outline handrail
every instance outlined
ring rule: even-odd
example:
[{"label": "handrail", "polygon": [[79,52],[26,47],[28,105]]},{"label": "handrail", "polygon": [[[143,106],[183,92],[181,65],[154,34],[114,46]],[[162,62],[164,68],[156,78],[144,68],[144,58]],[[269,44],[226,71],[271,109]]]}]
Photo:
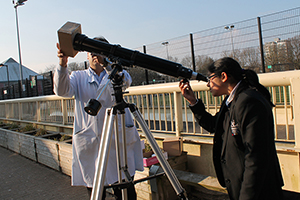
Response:
[{"label": "handrail", "polygon": [[[300,76],[300,70],[293,70],[295,71],[276,72],[270,73],[258,74],[260,82],[260,83],[266,87],[277,86],[287,86],[291,84],[291,80],[289,79],[295,78],[299,78]],[[175,92],[180,92],[180,90],[178,86],[178,82],[171,82],[173,83],[155,84],[154,84],[149,87],[149,85],[138,86],[130,87],[126,90],[129,92],[129,95],[148,94],[160,93]],[[194,91],[207,91],[209,90],[205,82],[201,82],[194,80],[189,82],[190,83]]]},{"label": "handrail", "polygon": [[[169,134],[202,137],[210,137],[214,134],[209,133],[197,125],[193,116],[188,107],[188,103],[183,99],[178,86],[178,82],[173,83],[157,84],[131,87],[127,89],[128,93],[124,94],[125,100],[131,103],[135,103],[140,110],[151,131],[159,133],[165,133]],[[273,102],[276,106],[273,110],[275,123],[276,141],[294,143],[298,149],[300,145],[300,70],[259,74],[260,82],[270,90]],[[57,123],[63,125],[72,125],[74,120],[73,110],[74,108],[74,98],[65,98],[54,95],[45,96],[13,99],[0,101],[0,119],[22,120],[45,123]],[[192,87],[198,97],[202,98],[207,110],[213,114],[217,112],[224,97],[212,97],[205,82],[190,81]]]}]

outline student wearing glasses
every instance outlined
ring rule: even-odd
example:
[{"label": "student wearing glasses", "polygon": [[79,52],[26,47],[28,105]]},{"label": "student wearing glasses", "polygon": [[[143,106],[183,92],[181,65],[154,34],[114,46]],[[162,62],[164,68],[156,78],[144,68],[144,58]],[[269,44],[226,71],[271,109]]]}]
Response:
[{"label": "student wearing glasses", "polygon": [[283,196],[282,192],[283,180],[274,142],[274,125],[272,107],[274,106],[270,99],[270,92],[263,86],[259,82],[257,74],[251,70],[243,70],[238,62],[231,58],[225,57],[214,62],[207,68],[210,73],[207,84],[213,96],[219,96],[226,95],[224,100],[218,113],[212,115],[205,110],[205,106],[201,99],[197,99],[189,83],[183,80],[179,84],[180,89],[184,97],[190,104],[190,108],[200,126],[214,134],[213,145],[213,161],[217,177],[220,184],[227,189],[230,200],[263,200],[267,199],[278,200],[282,200]]},{"label": "student wearing glasses", "polygon": [[[73,148],[72,171],[71,184],[74,186],[83,186],[88,188],[89,195],[91,195],[98,155],[99,147],[105,115],[105,110],[112,107],[115,103],[115,99],[113,95],[114,91],[110,82],[103,92],[99,100],[102,106],[97,115],[93,116],[88,114],[84,111],[84,107],[91,98],[96,99],[103,88],[109,80],[108,75],[105,69],[108,63],[104,56],[87,52],[89,63],[89,69],[78,71],[74,71],[69,75],[67,68],[68,57],[62,52],[57,44],[58,51],[59,65],[55,71],[54,78],[54,90],[55,94],[65,97],[70,97],[74,96],[75,100],[73,138],[72,142]],[[143,170],[142,152],[139,135],[134,124],[128,109],[125,109],[125,128],[126,136],[128,172],[133,179],[136,170]],[[113,133],[106,173],[105,185],[114,183],[118,181],[118,168],[116,158],[115,142]],[[130,85],[132,80],[129,74],[124,69],[122,73],[124,76],[123,81],[127,89]],[[134,186],[132,185],[127,189],[128,199],[136,199],[136,194]],[[114,194],[121,200],[121,192],[118,188],[114,188]],[[102,37],[98,37],[94,40],[99,40],[108,43],[106,39]],[[121,133],[121,118],[119,121],[119,133]],[[102,199],[105,199],[105,192],[104,190]]]}]

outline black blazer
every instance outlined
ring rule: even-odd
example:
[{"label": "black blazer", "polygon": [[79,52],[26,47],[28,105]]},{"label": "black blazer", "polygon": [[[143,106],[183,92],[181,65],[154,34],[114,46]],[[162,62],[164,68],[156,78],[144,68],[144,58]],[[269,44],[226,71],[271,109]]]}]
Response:
[{"label": "black blazer", "polygon": [[274,124],[271,104],[257,91],[248,87],[246,83],[242,82],[237,89],[234,99],[227,108],[225,103],[227,98],[223,101],[219,112],[214,116],[205,111],[205,107],[200,99],[196,105],[190,107],[199,125],[208,131],[214,133],[213,160],[216,173],[219,182],[222,186],[227,188],[230,199],[236,200],[259,199],[268,199],[277,200],[282,199],[282,191],[283,181],[282,177],[274,140]]}]

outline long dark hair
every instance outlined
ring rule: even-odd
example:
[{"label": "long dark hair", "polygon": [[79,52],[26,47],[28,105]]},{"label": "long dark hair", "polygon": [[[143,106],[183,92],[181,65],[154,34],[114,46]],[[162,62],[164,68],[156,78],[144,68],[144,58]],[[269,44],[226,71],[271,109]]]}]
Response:
[{"label": "long dark hair", "polygon": [[229,79],[229,83],[236,83],[242,80],[247,83],[250,87],[255,89],[261,93],[270,103],[273,107],[274,105],[271,101],[271,96],[269,92],[264,86],[259,83],[259,79],[257,75],[257,73],[252,70],[248,69],[242,69],[240,65],[237,61],[232,58],[228,57],[224,57],[214,62],[210,65],[209,64],[208,69],[210,73],[214,73],[218,76],[221,76],[221,73],[224,72],[228,75]]}]

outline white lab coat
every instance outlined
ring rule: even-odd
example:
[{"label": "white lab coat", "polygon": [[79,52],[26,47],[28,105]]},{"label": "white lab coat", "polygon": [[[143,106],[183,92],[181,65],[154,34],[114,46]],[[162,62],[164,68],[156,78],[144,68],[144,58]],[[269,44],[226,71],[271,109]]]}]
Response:
[{"label": "white lab coat", "polygon": [[[56,70],[54,76],[54,90],[55,94],[65,97],[70,97],[75,96],[75,113],[73,133],[73,149],[72,172],[72,186],[79,186],[92,187],[94,178],[98,155],[99,146],[101,137],[105,114],[105,110],[113,106],[115,102],[114,100],[112,84],[110,82],[101,96],[99,100],[102,106],[100,110],[96,116],[89,115],[83,109],[90,98],[96,99],[100,93],[101,90],[109,79],[107,73],[103,78],[99,86],[90,70],[73,71],[69,77],[67,68],[59,66]],[[135,127],[129,126],[133,124],[133,120],[129,112],[129,109],[126,109],[127,114],[125,115],[126,127],[126,134],[128,171],[132,177],[135,173],[135,170],[143,171],[142,152],[139,135]],[[111,184],[118,181],[114,135],[113,133],[112,139],[107,167],[105,184]],[[131,83],[131,76],[123,69],[124,82],[128,88]],[[119,133],[121,133],[121,120],[120,115],[118,115]]]}]

